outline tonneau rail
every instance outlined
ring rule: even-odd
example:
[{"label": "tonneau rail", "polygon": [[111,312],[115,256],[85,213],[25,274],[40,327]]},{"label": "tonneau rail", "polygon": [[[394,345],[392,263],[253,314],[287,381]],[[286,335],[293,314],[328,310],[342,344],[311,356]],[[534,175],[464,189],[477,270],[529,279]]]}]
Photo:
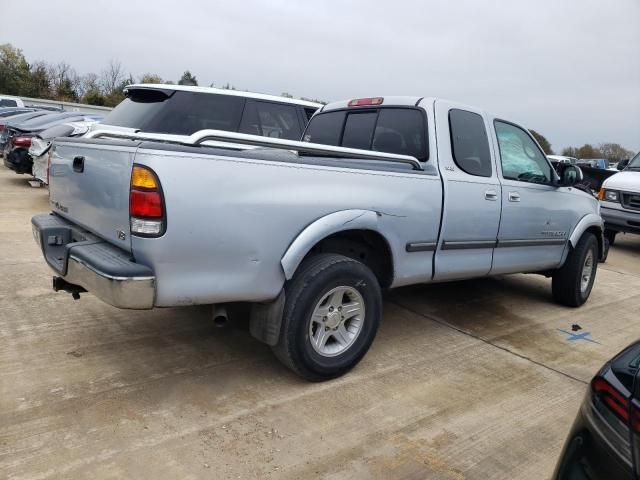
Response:
[{"label": "tonneau rail", "polygon": [[407,164],[416,170],[423,170],[423,166],[418,159],[412,156],[349,148],[297,141],[210,129],[200,130],[185,138],[185,136],[135,132],[120,132],[111,130],[97,129],[86,134],[83,138],[103,138],[107,137],[140,140],[146,140],[197,146],[206,141],[218,141],[258,147],[286,149],[308,154],[327,155],[343,158],[386,161]]}]

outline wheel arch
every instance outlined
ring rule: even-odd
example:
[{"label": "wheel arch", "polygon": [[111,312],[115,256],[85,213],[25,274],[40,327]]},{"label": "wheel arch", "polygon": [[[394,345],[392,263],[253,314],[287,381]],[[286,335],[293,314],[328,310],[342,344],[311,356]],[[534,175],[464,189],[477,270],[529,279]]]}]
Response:
[{"label": "wheel arch", "polygon": [[604,224],[602,218],[596,214],[592,213],[584,216],[577,224],[569,238],[569,242],[572,248],[575,248],[582,236],[587,232],[591,233],[595,235],[598,243],[598,249],[599,259],[603,258],[605,252],[604,233]]},{"label": "wheel arch", "polygon": [[387,238],[380,230],[378,222],[379,214],[372,210],[351,209],[332,213],[318,219],[303,229],[288,248],[281,260],[282,267],[287,281],[292,278],[298,267],[309,254],[314,252],[337,253],[359,260],[371,268],[383,287],[387,287],[392,284],[394,274],[393,263],[393,251]]}]

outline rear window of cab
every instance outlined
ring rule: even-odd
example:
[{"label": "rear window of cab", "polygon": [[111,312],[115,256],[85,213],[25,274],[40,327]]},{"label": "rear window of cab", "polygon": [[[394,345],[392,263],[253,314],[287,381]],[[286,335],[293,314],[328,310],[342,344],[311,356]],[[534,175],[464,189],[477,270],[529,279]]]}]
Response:
[{"label": "rear window of cab", "polygon": [[428,144],[426,136],[426,123],[425,116],[421,110],[416,108],[389,107],[361,108],[345,110],[336,110],[318,114],[310,120],[302,141],[314,143],[377,151],[412,156],[421,161],[428,161]]}]

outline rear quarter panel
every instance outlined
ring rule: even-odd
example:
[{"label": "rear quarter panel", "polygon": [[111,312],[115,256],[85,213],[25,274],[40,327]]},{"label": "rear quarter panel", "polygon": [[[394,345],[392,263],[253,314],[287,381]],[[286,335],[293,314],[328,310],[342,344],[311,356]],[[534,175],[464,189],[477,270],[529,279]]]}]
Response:
[{"label": "rear quarter panel", "polygon": [[135,163],[147,165],[157,173],[163,188],[167,212],[167,231],[163,237],[155,239],[132,237],[132,249],[137,261],[152,266],[157,276],[157,306],[201,304],[231,301],[263,301],[275,298],[286,281],[280,261],[291,243],[305,227],[325,215],[347,209],[363,209],[377,211],[378,231],[385,236],[393,251],[395,271],[394,286],[431,280],[433,252],[405,252],[406,242],[433,242],[437,240],[442,199],[441,182],[439,176],[420,173],[389,172],[324,166],[139,149]]}]

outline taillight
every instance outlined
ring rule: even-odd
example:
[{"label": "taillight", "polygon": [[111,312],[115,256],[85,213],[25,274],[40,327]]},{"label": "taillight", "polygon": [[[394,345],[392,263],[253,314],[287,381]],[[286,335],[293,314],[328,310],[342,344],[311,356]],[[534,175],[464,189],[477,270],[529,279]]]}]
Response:
[{"label": "taillight", "polygon": [[629,397],[616,389],[613,385],[603,378],[597,376],[592,382],[591,386],[594,394],[621,420],[627,425],[629,421],[630,409],[630,402]]},{"label": "taillight", "polygon": [[348,104],[349,107],[358,106],[370,106],[381,105],[383,102],[383,97],[371,97],[367,98],[363,98],[350,100]]},{"label": "taillight", "polygon": [[159,182],[154,172],[149,168],[137,165],[134,165],[131,178],[130,201],[130,211],[131,233],[143,236],[159,236],[163,234],[165,226],[165,213],[164,202]]},{"label": "taillight", "polygon": [[12,145],[13,145],[17,147],[23,147],[27,148],[31,146],[31,144],[32,138],[27,136],[16,136],[18,137],[13,137],[11,140]]},{"label": "taillight", "polygon": [[0,132],[4,131],[5,127],[5,125],[1,124],[0,124]]}]

